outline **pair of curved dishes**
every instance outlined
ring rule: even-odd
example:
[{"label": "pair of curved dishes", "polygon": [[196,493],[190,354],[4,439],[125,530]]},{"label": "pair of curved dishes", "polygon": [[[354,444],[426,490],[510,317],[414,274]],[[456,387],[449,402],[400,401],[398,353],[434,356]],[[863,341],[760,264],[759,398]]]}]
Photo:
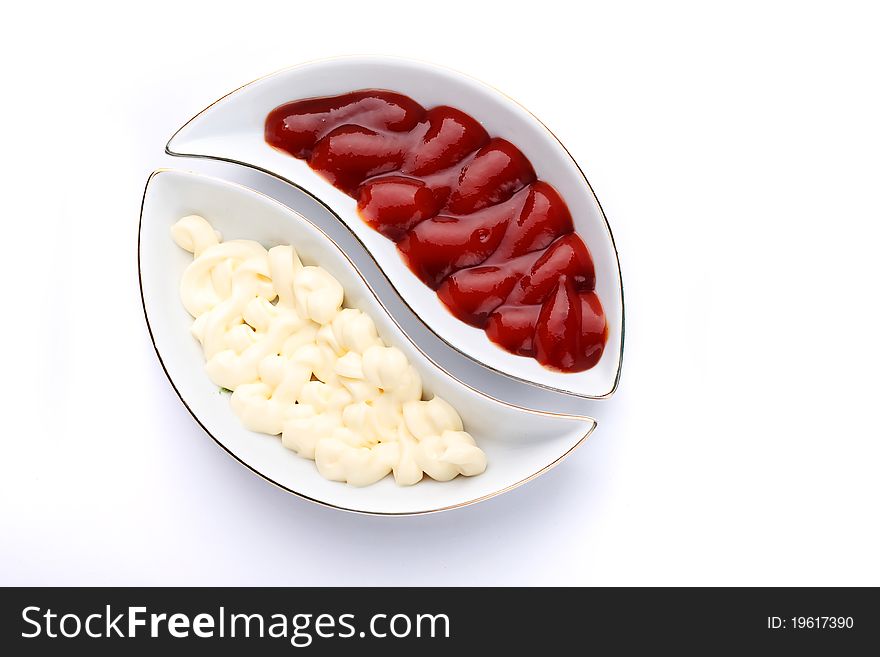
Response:
[{"label": "pair of curved dishes", "polygon": [[[372,286],[346,252],[321,226],[272,199],[246,187],[193,173],[159,171],[150,176],[145,193],[139,237],[139,262],[143,302],[152,338],[170,381],[195,418],[218,443],[243,464],[276,485],[314,501],[352,511],[395,515],[430,512],[461,506],[504,492],[545,472],[583,442],[597,424],[594,419],[578,413],[549,411],[555,397],[570,406],[579,399],[603,399],[613,394],[620,376],[624,334],[623,294],[617,253],[606,218],[582,171],[554,135],[530,113],[495,89],[448,69],[397,58],[349,57],[304,64],[257,80],[216,101],[181,128],[166,145],[168,154],[224,160],[262,171],[296,187],[322,205],[321,213],[349,230],[386,277]],[[270,110],[293,99],[336,94],[362,88],[387,88],[411,96],[426,107],[451,103],[481,121],[491,134],[508,137],[525,153],[541,176],[556,187],[570,207],[576,229],[589,246],[596,267],[598,292],[609,322],[609,338],[602,359],[594,369],[574,374],[549,371],[532,359],[511,355],[490,342],[483,332],[456,320],[404,264],[392,243],[363,222],[356,212],[356,202],[319,176],[306,163],[273,150],[263,139],[263,121]],[[345,286],[347,302],[373,316],[385,340],[402,349],[423,375],[426,390],[438,394],[457,407],[466,426],[489,457],[490,468],[483,475],[441,483],[426,480],[410,488],[399,489],[389,478],[363,490],[320,479],[311,463],[284,450],[279,441],[244,431],[203,373],[201,354],[188,332],[189,318],[177,300],[179,276],[189,259],[168,238],[170,223],[190,212],[206,215],[225,237],[295,245],[305,261],[325,267]],[[391,311],[374,289],[390,282],[403,304]]]}]

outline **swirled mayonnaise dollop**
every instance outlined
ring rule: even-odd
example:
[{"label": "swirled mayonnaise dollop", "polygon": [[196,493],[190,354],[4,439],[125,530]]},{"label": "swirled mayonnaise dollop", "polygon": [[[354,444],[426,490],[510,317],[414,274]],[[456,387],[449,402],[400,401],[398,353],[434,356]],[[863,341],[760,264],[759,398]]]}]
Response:
[{"label": "swirled mayonnaise dollop", "polygon": [[276,246],[268,250],[253,240],[224,241],[204,218],[192,214],[174,224],[170,233],[177,244],[195,256],[183,275],[179,291],[185,308],[195,319],[191,331],[204,350],[207,374],[215,384],[232,391],[230,406],[248,430],[281,436],[283,445],[305,458],[314,459],[321,476],[357,486],[370,485],[392,472],[398,485],[413,485],[425,475],[440,481],[483,473],[487,457],[465,430],[458,412],[438,396],[424,402],[420,376],[399,349],[384,345],[371,318],[359,310],[343,307],[344,291],[337,279],[320,267],[303,265],[292,246]]}]

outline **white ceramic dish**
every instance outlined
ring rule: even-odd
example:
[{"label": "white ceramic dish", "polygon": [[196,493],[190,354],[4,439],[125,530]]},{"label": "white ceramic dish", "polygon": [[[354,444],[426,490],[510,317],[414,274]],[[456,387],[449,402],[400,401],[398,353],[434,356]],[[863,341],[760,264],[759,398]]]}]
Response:
[{"label": "white ceramic dish", "polygon": [[[320,201],[357,236],[416,316],[448,345],[480,364],[519,381],[588,398],[606,398],[615,391],[620,375],[624,335],[624,304],[618,257],[608,223],[587,179],[562,144],[536,117],[495,89],[459,73],[425,63],[389,57],[345,57],[311,63],[287,69],[251,83],[218,100],[184,125],[170,140],[165,150],[172,155],[198,156],[234,162],[256,168],[296,185]],[[511,139],[531,161],[539,177],[556,187],[569,205],[576,228],[591,250],[597,273],[597,290],[608,317],[609,337],[604,355],[597,366],[582,373],[559,373],[544,368],[533,359],[512,355],[492,343],[481,330],[469,326],[453,317],[437,298],[403,263],[393,243],[365,224],[356,213],[356,202],[316,174],[307,163],[279,152],[264,142],[264,122],[267,114],[278,105],[296,99],[342,93],[363,88],[386,88],[409,95],[426,107],[451,104],[479,119],[491,134]]]},{"label": "white ceramic dish", "polygon": [[[351,511],[396,515],[426,513],[465,505],[496,495],[542,474],[582,443],[597,425],[592,418],[529,411],[494,400],[450,377],[432,362],[405,336],[347,257],[331,239],[302,216],[266,196],[243,186],[191,173],[164,170],[153,173],[146,186],[139,229],[139,267],[143,305],[151,337],[169,380],[192,415],[214,440],[240,462],[270,482],[310,500]],[[309,460],[303,459],[283,447],[278,438],[245,430],[229,406],[229,400],[206,376],[201,348],[188,332],[192,321],[179,299],[180,276],[192,257],[177,246],[170,237],[170,226],[180,217],[195,213],[207,217],[226,239],[242,238],[257,240],[265,245],[294,244],[306,264],[321,264],[343,284],[347,304],[362,309],[374,319],[383,340],[403,350],[422,375],[425,390],[440,395],[458,409],[466,427],[487,454],[490,466],[483,475],[440,483],[426,479],[413,487],[401,488],[389,477],[370,487],[356,488],[323,479]]]}]

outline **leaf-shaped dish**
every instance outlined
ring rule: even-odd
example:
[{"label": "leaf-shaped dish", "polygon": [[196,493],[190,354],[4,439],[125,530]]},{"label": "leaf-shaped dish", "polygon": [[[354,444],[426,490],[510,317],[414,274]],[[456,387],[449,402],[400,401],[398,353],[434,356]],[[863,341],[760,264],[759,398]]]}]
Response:
[{"label": "leaf-shaped dish", "polygon": [[[184,125],[170,140],[165,150],[171,155],[209,157],[253,167],[295,185],[321,202],[353,232],[380,266],[407,305],[424,324],[451,347],[480,364],[513,379],[586,398],[604,398],[613,394],[620,376],[624,335],[623,292],[616,249],[606,218],[584,174],[561,143],[537,118],[499,91],[460,73],[424,63],[389,57],[347,57],[310,63],[287,69],[251,83],[218,100]],[[596,288],[608,320],[608,338],[604,354],[596,367],[579,373],[563,373],[544,368],[533,359],[514,355],[497,346],[480,330],[457,320],[403,262],[393,243],[367,225],[358,215],[356,202],[311,169],[307,163],[271,148],[264,139],[264,122],[268,113],[283,103],[304,98],[337,94],[365,88],[391,89],[411,97],[424,106],[453,105],[479,120],[491,135],[509,138],[532,163],[539,178],[553,185],[564,198],[572,214],[574,226],[591,251],[596,271]]]},{"label": "leaf-shaped dish", "polygon": [[[403,333],[349,259],[329,237],[302,216],[275,201],[249,188],[201,175],[165,170],[153,173],[146,186],[139,229],[139,275],[146,319],[158,356],[176,392],[197,421],[221,447],[258,475],[286,490],[316,502],[351,511],[396,515],[425,513],[453,508],[486,499],[524,483],[549,469],[584,441],[597,424],[592,418],[550,414],[523,409],[492,399],[454,379],[427,358]],[[253,239],[265,245],[293,244],[305,264],[319,264],[336,277],[345,289],[346,303],[371,315],[384,341],[401,349],[420,373],[426,392],[441,395],[459,411],[465,426],[488,456],[489,468],[482,475],[440,483],[428,479],[407,488],[398,487],[390,477],[364,489],[322,479],[313,463],[284,448],[278,438],[245,430],[230,408],[229,401],[207,377],[200,345],[190,335],[191,318],[178,298],[182,272],[192,259],[171,240],[170,227],[177,219],[193,213],[205,216],[228,239]]]}]

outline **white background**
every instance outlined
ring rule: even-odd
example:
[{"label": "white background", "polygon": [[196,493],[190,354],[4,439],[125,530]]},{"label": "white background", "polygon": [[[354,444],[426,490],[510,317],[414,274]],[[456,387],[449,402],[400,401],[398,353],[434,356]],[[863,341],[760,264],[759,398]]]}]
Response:
[{"label": "white background", "polygon": [[[0,584],[251,584],[255,585],[458,584],[880,584],[878,381],[880,331],[878,257],[880,246],[880,111],[877,22],[867,3],[691,3],[277,2],[30,4],[4,9],[2,131],[2,228],[0,344],[3,422],[0,470]],[[163,145],[175,129],[209,102],[258,76],[304,60],[344,53],[383,53],[418,57],[457,68],[499,87],[537,114],[563,140],[586,171],[610,219],[620,251],[627,297],[627,342],[622,384],[613,399],[583,405],[600,423],[592,438],[555,471],[507,495],[458,511],[417,518],[366,518],[318,507],[269,486],[229,458],[196,426],[165,379],[149,342],[138,297],[135,246],[140,197],[149,172],[160,165],[208,171],[208,165],[165,157]]]}]

